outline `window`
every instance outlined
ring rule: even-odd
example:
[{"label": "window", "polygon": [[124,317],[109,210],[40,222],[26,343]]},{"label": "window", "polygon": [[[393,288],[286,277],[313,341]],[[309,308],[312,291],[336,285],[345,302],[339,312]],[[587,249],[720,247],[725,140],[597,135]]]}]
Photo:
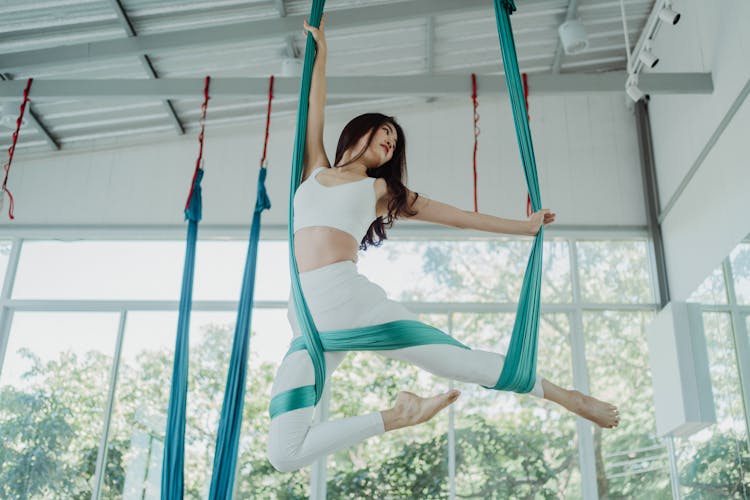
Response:
[{"label": "window", "polygon": [[102,429],[119,316],[108,313],[31,312],[15,312],[0,383],[0,498],[88,497],[91,493],[90,482],[93,478]]},{"label": "window", "polygon": [[[503,492],[513,478],[525,475],[530,483],[515,489],[558,497],[581,498],[584,482],[604,481],[609,495],[626,495],[642,490],[660,495],[669,489],[664,447],[653,438],[650,387],[642,330],[654,310],[646,243],[641,240],[577,241],[561,237],[545,241],[538,373],[567,388],[573,384],[573,367],[588,369],[594,395],[617,402],[633,401],[628,424],[615,433],[597,435],[594,451],[604,465],[595,479],[578,466],[582,449],[575,417],[551,403],[438,378],[415,367],[368,353],[350,354],[333,376],[330,419],[377,411],[392,406],[400,389],[431,396],[455,386],[463,392],[457,403],[426,424],[381,436],[327,458],[327,487],[330,497],[444,497],[453,489],[459,495],[486,496],[487,492]],[[35,400],[77,409],[54,422],[71,445],[64,454],[51,446],[48,454],[56,472],[19,492],[7,471],[21,471],[25,450],[0,439],[0,496],[91,495],[101,439],[120,314],[126,318],[100,494],[102,498],[137,498],[158,496],[177,317],[173,304],[179,297],[185,246],[182,241],[33,241],[22,246],[15,288],[8,308],[15,314],[0,381],[0,430],[44,440],[58,435],[22,424],[16,406],[8,410],[6,395],[25,399],[44,389],[45,370],[68,384],[78,380],[80,390]],[[530,248],[530,239],[505,239],[393,241],[360,254],[359,270],[397,299],[405,301],[427,321],[474,348],[502,352],[506,350]],[[232,306],[238,299],[247,248],[245,241],[199,241],[193,298],[200,303],[191,316],[189,384],[185,468],[186,494],[205,499],[209,486],[215,442],[236,313]],[[261,241],[255,299],[264,306],[254,309],[242,434],[240,438],[236,496],[308,497],[311,467],[292,474],[279,474],[264,457],[272,379],[292,337],[283,306],[289,295],[287,242]],[[586,357],[571,348],[571,336],[585,334]],[[18,299],[38,309],[53,309],[33,313],[15,310]],[[19,349],[24,345],[43,360],[38,362]],[[450,456],[448,442],[455,437],[455,456]],[[571,268],[573,244],[579,259]],[[30,415],[46,415],[44,407]]]}]

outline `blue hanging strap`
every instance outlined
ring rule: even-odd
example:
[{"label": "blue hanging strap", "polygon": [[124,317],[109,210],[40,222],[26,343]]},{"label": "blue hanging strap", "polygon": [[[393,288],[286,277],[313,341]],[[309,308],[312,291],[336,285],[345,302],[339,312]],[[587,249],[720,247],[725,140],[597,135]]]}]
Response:
[{"label": "blue hanging strap", "polygon": [[201,183],[204,172],[201,167],[206,113],[209,94],[210,77],[207,76],[205,80],[199,140],[200,145],[198,157],[185,209],[185,217],[188,221],[188,227],[184,268],[180,300],[176,342],[165,436],[161,483],[161,499],[166,500],[179,500],[183,499],[184,481],[184,447],[189,357],[189,325],[191,312],[198,225],[202,215],[202,196]]},{"label": "blue hanging strap", "polygon": [[265,182],[267,173],[266,162],[266,154],[270,119],[274,77],[270,77],[266,130],[266,137],[257,184],[256,199],[250,233],[232,349],[219,427],[217,436],[211,484],[209,491],[209,499],[231,499],[235,476],[239,438],[241,429],[247,371],[247,360],[250,347],[250,336],[260,230],[262,212],[272,207],[266,189]]}]

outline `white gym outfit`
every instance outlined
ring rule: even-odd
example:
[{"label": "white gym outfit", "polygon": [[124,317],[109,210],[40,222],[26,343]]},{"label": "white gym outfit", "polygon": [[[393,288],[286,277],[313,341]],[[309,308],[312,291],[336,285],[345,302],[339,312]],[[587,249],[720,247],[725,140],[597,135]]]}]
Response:
[{"label": "white gym outfit", "polygon": [[[350,261],[342,261],[299,274],[301,286],[314,322],[320,332],[362,327],[400,320],[418,320],[417,316],[399,303],[388,299],[384,290],[357,272],[356,265]],[[267,448],[268,457],[273,466],[283,472],[297,470],[324,456],[384,432],[383,420],[379,411],[332,421],[313,424],[314,407],[306,407],[277,415],[271,422]],[[375,218],[373,178],[331,187],[322,186],[315,177],[325,166],[315,170],[297,191],[295,198],[295,230],[312,226],[329,226],[362,236]],[[487,386],[495,386],[503,367],[505,356],[496,353],[444,344],[428,344],[392,350],[374,351],[375,354],[411,363],[440,377]],[[314,383],[313,365],[307,350],[299,350],[285,357],[278,370],[272,389],[272,397],[282,392]],[[344,352],[326,352],[326,384],[330,383],[330,377],[348,353]],[[295,338],[302,335],[290,297],[288,317]],[[531,394],[543,398],[542,378],[538,376]]]}]

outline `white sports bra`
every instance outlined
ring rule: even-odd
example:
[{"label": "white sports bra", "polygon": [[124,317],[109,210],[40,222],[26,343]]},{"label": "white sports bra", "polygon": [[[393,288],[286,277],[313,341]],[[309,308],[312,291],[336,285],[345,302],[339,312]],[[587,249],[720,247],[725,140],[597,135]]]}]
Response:
[{"label": "white sports bra", "polygon": [[374,189],[374,178],[368,178],[333,186],[324,186],[315,178],[325,167],[318,167],[310,175],[298,188],[294,197],[294,233],[303,228],[317,226],[331,227],[348,233],[359,243],[376,217],[376,197]]}]

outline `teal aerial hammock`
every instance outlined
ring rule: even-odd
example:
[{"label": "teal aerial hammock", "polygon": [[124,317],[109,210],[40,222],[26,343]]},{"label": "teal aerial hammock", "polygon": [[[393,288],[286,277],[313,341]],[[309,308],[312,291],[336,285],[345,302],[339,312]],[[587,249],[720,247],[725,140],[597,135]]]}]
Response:
[{"label": "teal aerial hammock", "polygon": [[[209,499],[224,499],[231,498],[235,474],[244,400],[256,266],[262,211],[270,208],[271,204],[265,186],[267,170],[266,157],[274,78],[270,78],[265,140],[257,186],[257,194],[252,221],[233,344],[215,450],[212,479],[209,491]],[[189,221],[186,257],[171,390],[164,450],[161,491],[161,499],[183,499],[184,444],[188,365],[188,338],[198,221],[201,217],[201,193],[200,184],[203,174],[201,166],[205,117],[208,98],[209,79],[207,76],[202,111],[199,155],[186,210],[186,217]]]},{"label": "teal aerial hammock", "polygon": [[244,401],[247,370],[247,360],[250,343],[250,334],[257,260],[262,210],[270,209],[271,203],[266,191],[265,182],[267,171],[266,156],[269,132],[271,105],[273,94],[274,76],[270,77],[264,149],[260,163],[256,200],[254,209],[235,329],[233,345],[228,372],[220,422],[217,436],[212,477],[209,493],[210,500],[231,498],[235,475]]},{"label": "teal aerial hammock", "polygon": [[179,310],[176,342],[164,445],[164,451],[162,464],[161,499],[182,499],[183,494],[184,445],[186,414],[186,406],[188,379],[189,349],[189,323],[191,310],[198,225],[202,215],[202,203],[201,182],[204,172],[202,168],[202,160],[206,113],[209,96],[210,76],[205,78],[204,97],[200,122],[201,130],[199,136],[199,153],[185,209],[185,219],[189,220],[184,268]]},{"label": "teal aerial hammock", "polygon": [[[308,351],[314,365],[315,383],[278,394],[272,399],[269,411],[272,417],[282,413],[317,404],[322,395],[326,369],[324,354],[325,350],[369,350],[372,343],[390,339],[395,341],[387,346],[379,343],[374,349],[381,350],[408,347],[412,341],[420,344],[437,343],[457,343],[453,339],[434,328],[417,321],[398,321],[367,327],[365,336],[362,329],[350,329],[331,332],[317,332],[301,289],[294,251],[293,216],[293,195],[300,184],[302,175],[310,88],[315,52],[315,44],[312,35],[308,34],[301,85],[290,188],[288,228],[292,299],[303,339],[292,346],[290,352],[301,347]],[[540,228],[532,247],[519,301],[515,323],[503,370],[495,386],[487,388],[499,390],[510,390],[522,393],[532,391],[535,381],[542,262],[543,228]],[[494,0],[495,11],[505,73],[526,180],[534,212],[542,208],[530,131],[509,16],[516,10],[513,0]],[[314,27],[320,26],[325,0],[314,0],[308,22]],[[330,343],[335,338],[346,339],[343,345],[333,347]]]}]

